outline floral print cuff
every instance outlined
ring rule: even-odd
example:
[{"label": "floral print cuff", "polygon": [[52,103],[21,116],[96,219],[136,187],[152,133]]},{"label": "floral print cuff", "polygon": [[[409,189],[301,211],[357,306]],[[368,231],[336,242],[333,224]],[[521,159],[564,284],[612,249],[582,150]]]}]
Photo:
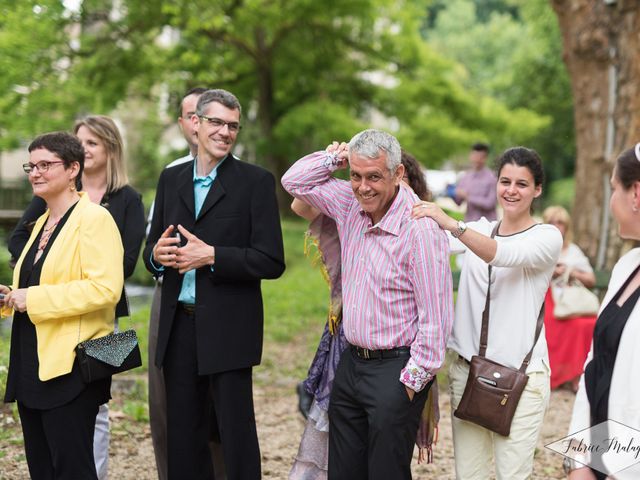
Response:
[{"label": "floral print cuff", "polygon": [[326,156],[325,158],[324,165],[326,168],[332,172],[336,171],[341,163],[342,162],[338,159],[336,154],[334,153],[325,152]]},{"label": "floral print cuff", "polygon": [[400,382],[406,386],[417,392],[421,391],[433,377],[433,375],[415,363],[411,357],[400,373]]}]

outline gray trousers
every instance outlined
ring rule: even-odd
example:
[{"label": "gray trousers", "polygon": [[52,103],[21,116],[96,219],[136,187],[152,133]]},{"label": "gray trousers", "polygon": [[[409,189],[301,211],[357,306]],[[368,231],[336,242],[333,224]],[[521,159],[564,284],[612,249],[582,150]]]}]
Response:
[{"label": "gray trousers", "polygon": [[109,448],[110,434],[109,413],[108,404],[104,404],[99,407],[100,408],[96,417],[93,448],[94,458],[97,474],[99,480],[108,480],[108,470]]},{"label": "gray trousers", "polygon": [[[167,458],[167,415],[165,382],[162,370],[155,365],[158,336],[161,299],[161,281],[155,286],[150,313],[148,350],[148,394],[151,435],[159,480],[169,480]],[[226,480],[222,450],[219,437],[209,442],[216,480]]]}]

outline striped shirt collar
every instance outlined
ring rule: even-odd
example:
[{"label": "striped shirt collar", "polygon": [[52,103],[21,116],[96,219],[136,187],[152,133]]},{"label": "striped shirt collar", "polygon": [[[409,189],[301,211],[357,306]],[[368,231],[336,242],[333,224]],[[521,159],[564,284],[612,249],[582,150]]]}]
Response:
[{"label": "striped shirt collar", "polygon": [[380,221],[374,225],[371,224],[371,219],[363,209],[359,206],[359,212],[361,216],[367,216],[370,223],[367,230],[379,229],[395,236],[399,236],[404,222],[408,217],[408,207],[418,201],[411,202],[409,190],[400,186],[389,208]]}]

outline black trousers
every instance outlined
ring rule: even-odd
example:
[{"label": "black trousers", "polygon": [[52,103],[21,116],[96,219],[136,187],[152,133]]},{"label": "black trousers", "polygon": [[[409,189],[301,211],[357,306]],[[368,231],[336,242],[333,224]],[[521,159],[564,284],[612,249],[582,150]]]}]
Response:
[{"label": "black trousers", "polygon": [[[227,478],[231,480],[257,480],[261,479],[260,454],[254,413],[251,368],[223,372],[211,375],[199,375],[197,367],[195,317],[179,310],[174,321],[163,365],[167,400],[168,480],[215,480],[208,443],[210,436],[210,415],[215,413],[220,435]],[[213,410],[211,406],[211,397],[213,397]]]},{"label": "black trousers", "polygon": [[404,385],[399,381],[400,372],[408,360],[408,356],[389,359],[360,359],[351,349],[347,349],[342,356],[334,380],[329,409],[329,459],[328,480],[394,480],[411,479],[410,467],[420,416],[424,406],[430,384],[418,393],[410,401]]},{"label": "black trousers", "polygon": [[[166,395],[164,375],[162,369],[157,367],[155,363],[158,335],[162,285],[159,283],[154,290],[149,323],[149,329],[148,356],[149,360],[148,373],[148,397],[151,434],[158,476],[158,480],[168,480],[167,453],[167,430]],[[217,480],[226,480],[223,457],[218,428],[214,410],[211,403],[209,416],[211,421],[209,446],[213,462],[213,467],[216,474]]]},{"label": "black trousers", "polygon": [[47,410],[30,409],[18,401],[18,408],[22,426],[26,456],[31,479],[36,480],[58,480],[97,479],[93,453],[93,440],[96,417],[99,406],[93,393],[86,388],[81,394],[65,405]]}]

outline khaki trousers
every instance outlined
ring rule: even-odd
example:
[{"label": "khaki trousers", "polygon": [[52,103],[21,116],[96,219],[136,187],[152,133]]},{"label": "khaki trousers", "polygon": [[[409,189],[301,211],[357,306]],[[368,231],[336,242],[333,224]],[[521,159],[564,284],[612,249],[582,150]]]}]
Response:
[{"label": "khaki trousers", "polygon": [[453,417],[453,412],[458,406],[467,381],[469,365],[458,357],[449,367],[449,387],[451,402],[456,478],[460,480],[485,480],[491,478],[491,459],[495,461],[495,477],[499,480],[514,480],[530,478],[532,474],[534,453],[545,413],[549,402],[550,388],[550,372],[533,372],[529,374],[529,380],[517,407],[512,423],[510,437],[505,437],[470,422]]}]

